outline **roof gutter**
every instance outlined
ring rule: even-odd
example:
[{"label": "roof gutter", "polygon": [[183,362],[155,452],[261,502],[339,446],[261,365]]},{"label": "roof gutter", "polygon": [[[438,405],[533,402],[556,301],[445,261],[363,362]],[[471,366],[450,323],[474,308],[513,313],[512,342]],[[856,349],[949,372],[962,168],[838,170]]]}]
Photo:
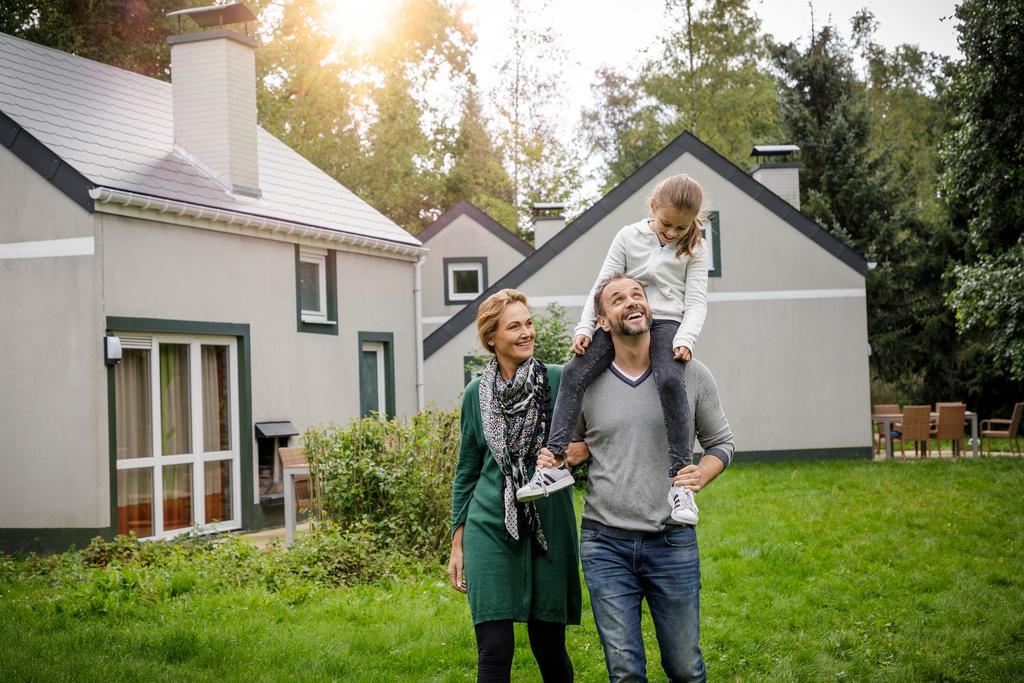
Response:
[{"label": "roof gutter", "polygon": [[263,217],[225,209],[220,209],[104,187],[96,187],[89,190],[89,196],[98,204],[111,204],[202,220],[277,234],[318,240],[410,258],[418,258],[430,252],[428,248],[349,233]]}]

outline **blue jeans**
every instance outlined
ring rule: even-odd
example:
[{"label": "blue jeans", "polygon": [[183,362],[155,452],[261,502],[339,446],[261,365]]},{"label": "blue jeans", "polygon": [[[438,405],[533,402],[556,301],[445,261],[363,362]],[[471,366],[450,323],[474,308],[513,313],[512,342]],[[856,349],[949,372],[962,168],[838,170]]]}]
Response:
[{"label": "blue jeans", "polygon": [[[651,330],[651,369],[661,402],[668,441],[668,476],[674,477],[679,470],[692,463],[692,450],[694,438],[684,379],[685,363],[673,359],[673,340],[680,323],[669,320],[653,320]],[[610,335],[598,327],[584,355],[572,357],[563,370],[546,446],[554,455],[562,457],[575,431],[581,412],[584,393],[595,378],[610,367],[614,357],[614,350]]]},{"label": "blue jeans", "polygon": [[700,575],[698,549],[695,530],[690,526],[678,526],[657,536],[632,540],[610,537],[606,532],[585,528],[581,530],[581,559],[595,620],[604,652],[610,681],[646,681],[646,659],[641,630],[641,601],[646,598],[653,620],[663,668],[670,681],[706,681],[706,672],[699,645],[699,605]]}]

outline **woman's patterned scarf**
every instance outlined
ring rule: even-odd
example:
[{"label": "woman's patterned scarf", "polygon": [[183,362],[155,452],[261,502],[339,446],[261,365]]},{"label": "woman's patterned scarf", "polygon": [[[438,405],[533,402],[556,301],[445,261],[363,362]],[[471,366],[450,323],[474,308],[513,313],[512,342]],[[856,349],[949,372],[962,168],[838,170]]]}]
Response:
[{"label": "woman's patterned scarf", "polygon": [[507,382],[500,377],[496,358],[492,358],[484,370],[479,383],[480,408],[484,435],[489,449],[504,478],[503,491],[505,528],[513,539],[520,540],[520,508],[528,531],[532,531],[539,546],[546,552],[548,548],[536,506],[533,502],[518,504],[515,495],[516,491],[528,482],[528,467],[535,463],[537,454],[545,442],[550,421],[549,408],[550,389],[545,365],[533,358],[520,365],[511,381]]}]

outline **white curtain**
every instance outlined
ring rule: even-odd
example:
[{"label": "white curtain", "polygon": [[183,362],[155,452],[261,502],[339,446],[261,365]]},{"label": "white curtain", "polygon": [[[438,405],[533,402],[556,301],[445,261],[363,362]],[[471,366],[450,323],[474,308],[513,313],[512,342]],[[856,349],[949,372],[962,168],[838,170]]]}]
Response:
[{"label": "white curtain", "polygon": [[185,454],[191,452],[190,406],[189,385],[189,346],[185,344],[160,344],[161,409],[162,451],[163,455]]},{"label": "white curtain", "polygon": [[150,457],[152,453],[151,419],[150,358],[150,351],[145,349],[124,349],[122,361],[115,370],[116,458],[123,459]]},{"label": "white curtain", "polygon": [[204,453],[230,450],[229,405],[229,380],[228,346],[219,346],[203,345],[201,355],[203,419]]}]

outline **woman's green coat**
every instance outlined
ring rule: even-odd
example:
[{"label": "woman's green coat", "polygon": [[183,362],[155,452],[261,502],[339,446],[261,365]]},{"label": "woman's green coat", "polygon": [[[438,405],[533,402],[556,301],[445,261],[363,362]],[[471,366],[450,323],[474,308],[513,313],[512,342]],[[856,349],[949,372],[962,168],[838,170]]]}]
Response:
[{"label": "woman's green coat", "polygon": [[[510,619],[516,621],[537,620],[570,624],[580,624],[581,594],[578,567],[578,537],[571,487],[536,501],[549,548],[547,552],[532,551],[531,535],[523,528],[519,541],[512,540],[505,529],[502,496],[503,477],[486,444],[479,407],[479,379],[466,386],[462,402],[460,454],[453,485],[452,530],[465,525],[463,539],[464,571],[473,623]],[[547,366],[552,405],[557,394],[562,366]]]}]

